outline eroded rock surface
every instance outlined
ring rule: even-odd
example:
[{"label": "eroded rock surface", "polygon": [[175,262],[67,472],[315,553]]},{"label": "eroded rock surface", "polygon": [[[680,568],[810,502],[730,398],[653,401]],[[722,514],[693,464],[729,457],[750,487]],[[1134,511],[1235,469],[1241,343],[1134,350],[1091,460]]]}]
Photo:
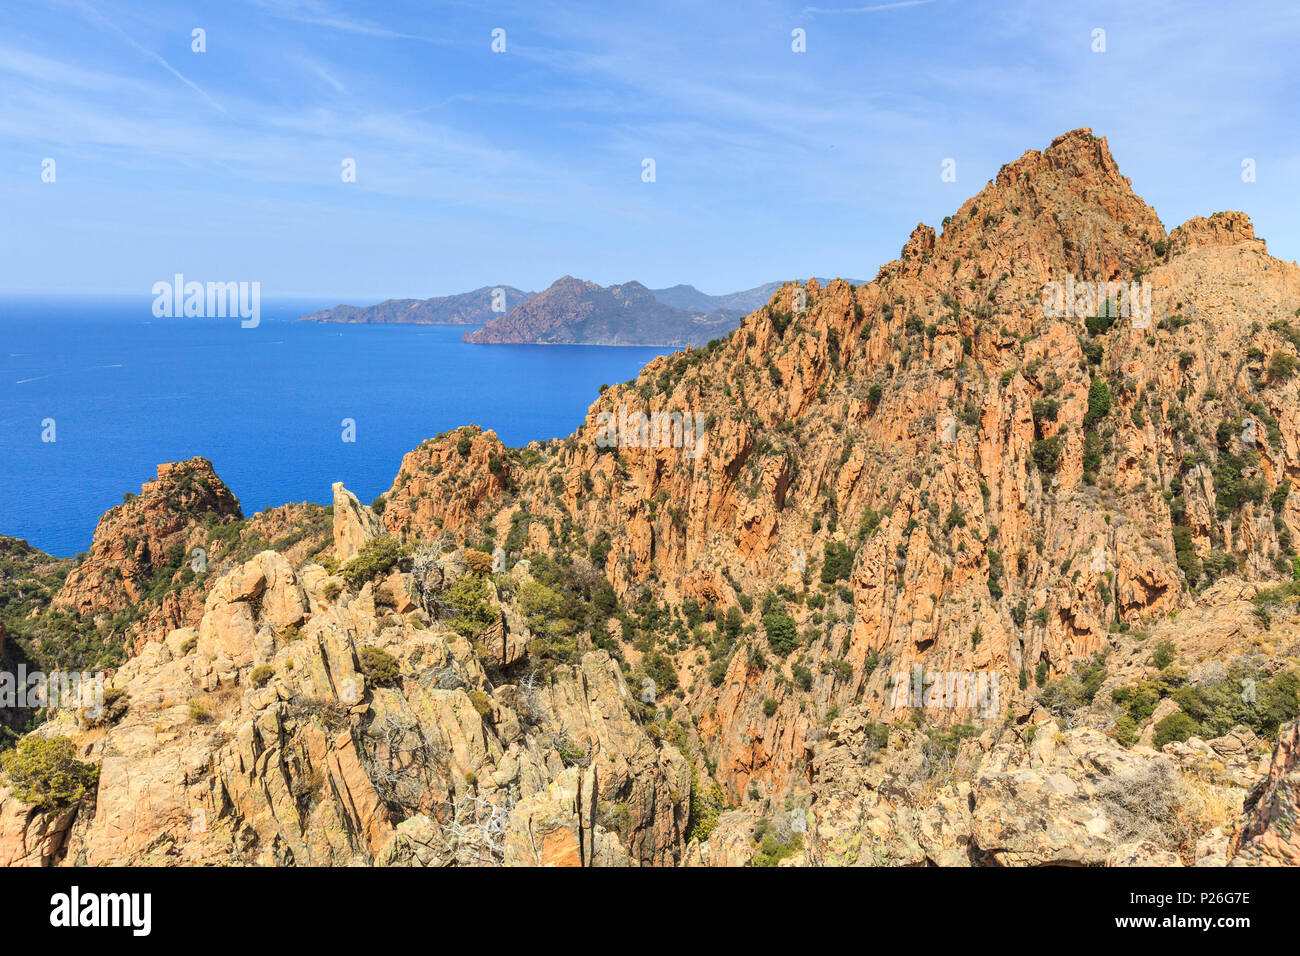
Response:
[{"label": "eroded rock surface", "polygon": [[[1295,674],[1300,648],[1294,571],[1300,520],[1300,267],[1272,257],[1243,212],[1197,217],[1169,232],[1120,171],[1105,141],[1084,128],[1020,156],[936,228],[921,223],[871,283],[786,282],[728,338],[654,360],[631,382],[604,387],[573,436],[508,450],[493,432],[471,425],[430,439],[404,457],[390,490],[370,507],[336,484],[332,511],[294,504],[247,519],[203,460],[161,467],[158,480],[104,518],[91,553],[47,599],[34,590],[5,622],[10,640],[39,655],[94,635],[124,650],[109,685],[127,701],[97,720],[63,712],[37,733],[69,736],[101,772],[95,796],[51,817],[0,796],[0,860],[29,863],[299,863],[605,865],[1201,865],[1295,863]],[[928,687],[962,688],[960,699],[907,692],[914,673]],[[179,558],[199,546],[209,569],[189,576]],[[401,555],[384,557],[366,544],[388,535]]]}]

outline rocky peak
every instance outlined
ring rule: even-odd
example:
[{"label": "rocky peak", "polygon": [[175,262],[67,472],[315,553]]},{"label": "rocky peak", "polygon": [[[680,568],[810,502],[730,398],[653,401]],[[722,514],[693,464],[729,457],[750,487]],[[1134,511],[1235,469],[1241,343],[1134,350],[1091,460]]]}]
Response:
[{"label": "rocky peak", "polygon": [[121,504],[109,510],[99,521],[87,559],[70,573],[54,600],[55,607],[83,613],[114,612],[139,601],[153,579],[167,569],[179,571],[186,532],[197,524],[210,523],[221,524],[244,518],[239,503],[205,457],[196,457],[187,461],[159,464],[156,479],[144,484],[139,495],[127,495]]},{"label": "rocky peak", "polygon": [[210,461],[202,457],[196,457],[186,461],[165,463],[157,465],[157,478],[152,482],[145,483],[142,487],[140,499],[154,499],[169,504],[180,513],[193,516],[203,516],[209,513],[222,517],[243,518],[242,511],[237,499],[216,473]]},{"label": "rocky peak", "polygon": [[922,260],[934,252],[936,234],[934,228],[923,223],[918,223],[903,248],[901,258],[906,262],[912,260]]},{"label": "rocky peak", "polygon": [[1083,278],[1120,278],[1160,258],[1160,245],[1166,233],[1155,211],[1134,193],[1130,181],[1120,173],[1104,138],[1096,137],[1086,128],[1057,137],[1045,151],[1030,150],[1000,170],[995,180],[962,206],[946,225],[936,248],[936,258],[945,263],[975,257],[991,278],[1007,274],[1002,284],[1008,293],[1035,292],[1034,286],[1046,281],[1061,281],[1066,273]]},{"label": "rocky peak", "polygon": [[1256,238],[1252,221],[1246,213],[1235,211],[1214,212],[1210,217],[1194,217],[1175,229],[1170,235],[1170,250],[1173,255],[1209,246],[1231,246],[1251,242],[1261,252],[1266,251],[1264,241]]},{"label": "rocky peak", "polygon": [[551,284],[541,295],[545,295],[553,299],[558,298],[576,297],[600,290],[601,286],[596,283],[566,274]]},{"label": "rocky peak", "polygon": [[648,288],[638,281],[633,280],[626,283],[611,286],[610,290],[614,297],[628,307],[651,302],[658,303],[659,301]]},{"label": "rocky peak", "polygon": [[383,533],[383,524],[371,507],[363,505],[352,492],[348,491],[341,481],[332,484],[333,502],[333,535],[335,558],[341,563],[352,559],[369,541]]},{"label": "rocky peak", "polygon": [[1094,178],[1098,175],[1128,184],[1128,178],[1122,176],[1109,148],[1106,138],[1095,136],[1090,128],[1084,127],[1063,134],[1053,139],[1048,148],[1041,153],[1035,150],[1028,150],[1020,162],[1031,157],[1041,157],[1049,167],[1066,171],[1078,178]]},{"label": "rocky peak", "polygon": [[[526,520],[531,534],[507,551],[565,549],[558,528],[580,527],[585,545],[610,537],[604,571],[622,603],[698,601],[725,611],[752,602],[745,618],[758,634],[744,647],[710,644],[711,681],[692,650],[678,659],[696,664],[686,695],[724,788],[737,799],[753,786],[781,793],[799,771],[805,735],[817,733],[816,712],[858,706],[884,717],[890,676],[877,662],[1000,672],[1005,700],[1029,709],[1033,687],[1112,646],[1120,628],[1139,629],[1194,600],[1202,560],[1219,576],[1227,566],[1267,576],[1286,556],[1294,514],[1283,478],[1300,475],[1287,434],[1295,386],[1266,376],[1259,357],[1293,349],[1274,321],[1300,307],[1300,271],[1241,243],[1242,262],[1173,254],[1162,222],[1119,171],[1105,140],[1079,129],[1021,156],[946,221],[941,234],[920,223],[896,260],[864,287],[838,280],[784,285],[726,341],[656,359],[630,384],[610,386],[593,405],[585,426],[563,443],[548,443],[532,461],[509,460],[519,500],[476,498],[474,515],[501,530]],[[1042,306],[1045,283],[1136,282],[1147,276],[1154,290],[1151,323],[1088,323],[1099,302],[1053,318]],[[601,419],[620,412],[648,415],[694,412],[707,424],[691,454],[670,435],[609,450],[598,443]],[[1213,425],[1249,414],[1281,431],[1249,455],[1217,452]],[[756,598],[776,591],[799,636],[795,653],[770,657]],[[813,568],[830,549],[845,548],[853,567],[819,579]],[[1213,217],[1197,234],[1246,237],[1246,225]],[[813,673],[808,696],[786,696],[797,659]],[[1248,295],[1221,277],[1229,271],[1252,277]],[[440,511],[455,512],[459,496],[454,481]],[[1243,482],[1254,501],[1244,505],[1232,482]],[[478,522],[455,525],[473,536]]]},{"label": "rocky peak", "polygon": [[433,538],[444,532],[461,533],[504,495],[511,484],[512,476],[506,449],[494,432],[474,426],[464,426],[427,440],[404,457],[393,485],[383,497],[382,522],[391,534],[410,539]]}]

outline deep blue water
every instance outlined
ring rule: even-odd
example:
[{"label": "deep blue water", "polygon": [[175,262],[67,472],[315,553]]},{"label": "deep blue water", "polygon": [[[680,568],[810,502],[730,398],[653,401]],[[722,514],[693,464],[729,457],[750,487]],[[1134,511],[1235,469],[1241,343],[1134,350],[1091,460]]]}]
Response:
[{"label": "deep blue water", "polygon": [[[459,341],[466,327],[327,325],[291,321],[334,301],[263,301],[260,327],[244,330],[237,319],[153,318],[150,297],[89,300],[0,298],[0,533],[20,537],[50,553],[64,557],[89,547],[98,516],[154,477],[157,463],[204,455],[240,500],[246,515],[291,501],[330,502],[330,483],[341,480],[365,502],[389,488],[405,453],[440,431],[468,423],[493,429],[508,446],[567,435],[580,424],[601,383],[626,381],[663,349],[550,346],[474,346]],[[345,417],[356,420],[356,443],[341,441]],[[41,441],[44,419],[54,419],[55,442]]]}]

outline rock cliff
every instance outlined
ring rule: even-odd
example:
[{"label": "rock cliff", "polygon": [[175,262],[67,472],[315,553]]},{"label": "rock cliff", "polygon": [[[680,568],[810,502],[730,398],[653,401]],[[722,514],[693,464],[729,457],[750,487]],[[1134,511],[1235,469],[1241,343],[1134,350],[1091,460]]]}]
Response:
[{"label": "rock cliff", "polygon": [[[142,496],[105,516],[93,550],[30,620],[56,643],[52,615],[75,613],[101,629],[139,602],[105,714],[59,711],[35,735],[69,739],[99,774],[95,789],[72,805],[36,806],[0,790],[0,859],[28,863],[146,862],[657,865],[1251,865],[1295,862],[1298,587],[1296,476],[1300,475],[1300,267],[1272,258],[1244,214],[1224,211],[1168,231],[1119,170],[1104,139],[1077,129],[1011,163],[936,230],[921,223],[872,282],[785,282],[728,337],[652,361],[634,381],[604,389],[573,436],[514,450],[474,425],[433,437],[405,457],[390,490],[368,508],[338,485],[330,512],[295,505],[244,521],[218,481],[193,462],[163,468]],[[201,581],[188,581],[165,555],[203,539],[222,557]]]}]

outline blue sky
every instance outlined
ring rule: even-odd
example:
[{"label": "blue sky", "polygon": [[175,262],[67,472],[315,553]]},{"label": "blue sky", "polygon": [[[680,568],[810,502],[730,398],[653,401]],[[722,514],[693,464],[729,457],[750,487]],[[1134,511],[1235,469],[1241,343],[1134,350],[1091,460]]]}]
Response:
[{"label": "blue sky", "polygon": [[[503,282],[538,290],[566,272],[603,283],[638,279],[653,287],[688,281],[713,294],[811,274],[869,278],[897,252],[918,220],[936,224],[1013,158],[1076,126],[1107,136],[1120,166],[1169,228],[1196,214],[1242,208],[1281,258],[1300,257],[1300,148],[1296,104],[1300,5],[1244,2],[838,2],[471,3],[232,0],[190,4],[116,0],[5,1],[0,21],[0,291],[139,293],[179,271],[192,280],[261,281],[264,296],[318,296],[358,302],[398,296],[427,297]],[[191,30],[205,29],[207,52],[191,52]],[[341,182],[343,159],[356,159],[357,182]],[[506,53],[491,52],[493,29],[506,30]],[[941,181],[941,163],[956,159],[957,182]],[[1257,182],[1241,181],[1245,157],[1256,160]],[[46,157],[56,160],[56,182],[40,181]],[[806,30],[806,53],[790,49],[795,28]],[[641,181],[645,157],[656,162],[656,182]],[[1091,51],[1096,28],[1105,29],[1106,52]]]}]

